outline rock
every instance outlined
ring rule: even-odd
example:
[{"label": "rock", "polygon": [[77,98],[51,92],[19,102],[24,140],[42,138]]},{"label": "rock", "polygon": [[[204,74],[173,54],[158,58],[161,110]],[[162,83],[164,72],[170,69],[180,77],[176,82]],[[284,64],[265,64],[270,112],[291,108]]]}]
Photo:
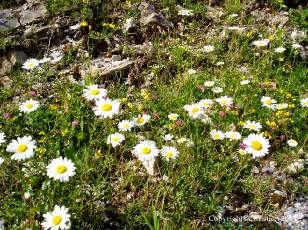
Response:
[{"label": "rock", "polygon": [[283,229],[290,230],[303,230],[307,229],[308,223],[308,201],[307,196],[302,196],[304,197],[297,197],[294,201],[288,202],[287,202],[283,205],[281,210],[280,213],[277,218],[278,222],[283,228]]},{"label": "rock", "polygon": [[302,171],[304,168],[304,161],[303,159],[299,159],[294,161],[287,167],[288,172],[295,174]]},{"label": "rock", "polygon": [[277,203],[279,203],[281,206],[283,203],[287,198],[287,193],[282,191],[276,190],[272,193],[272,194],[271,198],[272,202]]},{"label": "rock", "polygon": [[22,51],[12,50],[14,51],[9,52],[8,57],[10,62],[15,66],[16,64],[20,64],[20,65],[24,63],[27,59],[27,55]]},{"label": "rock", "polygon": [[18,8],[12,9],[8,9],[0,10],[0,31],[10,31],[24,25],[32,23],[40,19],[44,18],[47,14],[47,10],[43,3],[41,3],[33,4],[30,8],[27,3],[22,6]]},{"label": "rock", "polygon": [[112,55],[112,62],[116,62],[121,61],[121,56],[119,55]]},{"label": "rock", "polygon": [[3,56],[5,57],[0,57],[0,76],[4,75],[9,72],[10,72],[12,68],[12,64],[10,62],[7,58],[8,57]]},{"label": "rock", "polygon": [[1,57],[0,58],[0,76],[2,76],[11,71],[14,66],[18,64],[23,64],[27,58],[26,54],[22,51],[18,51],[15,50],[11,51],[5,56]]},{"label": "rock", "polygon": [[131,17],[131,18],[126,19],[125,23],[123,24],[122,29],[125,33],[129,33],[134,31],[133,30],[136,28],[136,25],[134,21],[134,18]]},{"label": "rock", "polygon": [[84,77],[88,74],[101,76],[105,76],[114,74],[117,72],[125,70],[129,68],[134,62],[127,58],[123,60],[120,60],[119,59],[118,55],[114,55],[114,60],[119,60],[119,61],[113,61],[113,58],[98,58],[92,61],[91,64],[90,68],[87,70],[81,70],[81,76]]},{"label": "rock", "polygon": [[12,80],[7,76],[2,76],[1,78],[0,76],[0,81],[3,87],[7,89],[10,88],[11,88],[12,84]]},{"label": "rock", "polygon": [[37,20],[45,17],[47,13],[47,10],[43,3],[39,3],[34,5],[31,8],[21,12],[20,15],[20,21],[21,25],[25,25],[33,22]]},{"label": "rock", "polygon": [[12,17],[12,10],[10,9],[3,9],[5,10],[0,10],[0,31],[9,31],[14,29],[21,25],[20,24],[17,17]]},{"label": "rock", "polygon": [[145,167],[147,171],[150,176],[156,176],[160,174],[159,165],[159,158],[157,157],[154,158],[150,160],[144,161],[142,161],[143,166]]},{"label": "rock", "polygon": [[152,5],[146,2],[142,2],[139,6],[139,9],[141,13],[140,22],[143,25],[147,25],[156,24],[168,29],[170,29],[174,27],[173,23],[172,23],[165,18],[166,17],[161,14],[156,12],[155,7]]}]

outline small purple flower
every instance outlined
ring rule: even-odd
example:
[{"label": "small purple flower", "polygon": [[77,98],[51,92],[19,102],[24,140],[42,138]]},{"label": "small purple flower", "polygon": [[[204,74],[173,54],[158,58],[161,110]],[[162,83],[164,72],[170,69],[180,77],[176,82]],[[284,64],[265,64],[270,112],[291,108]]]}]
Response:
[{"label": "small purple flower", "polygon": [[247,147],[245,144],[241,143],[240,145],[240,149],[245,150]]},{"label": "small purple flower", "polygon": [[11,118],[13,116],[9,113],[4,113],[3,116],[3,118],[7,120]]},{"label": "small purple flower", "polygon": [[76,119],[75,119],[71,122],[72,128],[77,128],[79,125],[79,121]]}]

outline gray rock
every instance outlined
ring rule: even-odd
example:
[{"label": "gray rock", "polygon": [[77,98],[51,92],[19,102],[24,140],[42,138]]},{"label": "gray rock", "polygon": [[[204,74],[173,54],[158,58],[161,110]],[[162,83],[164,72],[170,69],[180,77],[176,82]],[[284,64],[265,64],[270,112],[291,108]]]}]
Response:
[{"label": "gray rock", "polygon": [[0,81],[3,87],[7,89],[10,88],[11,88],[12,84],[12,80],[7,76],[2,76],[1,78],[0,76]]},{"label": "gray rock", "polygon": [[0,10],[0,31],[10,31],[24,25],[32,23],[40,19],[44,18],[47,14],[47,10],[43,3],[41,3],[33,4],[30,8],[27,3],[22,6],[18,8],[14,9],[8,9]]},{"label": "gray rock", "polygon": [[122,30],[126,33],[132,32],[136,26],[134,19],[135,18],[130,18],[126,19],[126,20],[122,27]]},{"label": "gray rock", "polygon": [[39,3],[32,6],[31,8],[21,12],[20,15],[20,23],[23,25],[25,25],[33,22],[45,17],[47,13],[47,10],[44,4]]},{"label": "gray rock", "polygon": [[[114,57],[112,58],[98,58],[91,61],[91,63],[90,67],[85,69],[81,69],[80,72],[81,76],[84,77],[88,74],[100,76],[100,77],[104,76],[111,75],[129,68],[130,66],[134,64],[135,63],[128,58],[123,60],[119,60],[119,55],[114,55]],[[114,60],[118,60],[119,61],[114,61]]]},{"label": "gray rock", "polygon": [[149,25],[154,24],[162,26],[162,27],[170,29],[174,27],[173,23],[172,23],[166,19],[167,18],[160,13],[157,13],[154,6],[146,2],[142,2],[139,7],[140,13],[141,11],[140,23],[143,25]]},{"label": "gray rock", "polygon": [[2,76],[11,71],[14,66],[18,64],[23,64],[27,58],[27,55],[22,51],[13,50],[13,51],[8,52],[8,54],[6,56],[0,57],[0,76]]},{"label": "gray rock", "polygon": [[12,67],[13,67],[9,60],[8,61],[7,57],[3,56],[5,57],[0,57],[0,76],[2,76],[11,71]]}]

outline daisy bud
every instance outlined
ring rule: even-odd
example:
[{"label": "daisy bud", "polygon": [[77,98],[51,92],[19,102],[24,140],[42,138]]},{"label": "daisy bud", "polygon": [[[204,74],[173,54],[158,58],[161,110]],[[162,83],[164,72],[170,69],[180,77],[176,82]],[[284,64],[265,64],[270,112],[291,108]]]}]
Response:
[{"label": "daisy bud", "polygon": [[222,111],[219,111],[219,115],[221,118],[225,118],[226,117],[226,113]]},{"label": "daisy bud", "polygon": [[179,118],[176,122],[176,125],[179,126],[183,126],[184,125],[184,121],[180,119]]},{"label": "daisy bud", "polygon": [[30,198],[31,196],[32,195],[28,192],[25,192],[24,195],[24,197],[26,200]]},{"label": "daisy bud", "polygon": [[37,92],[35,90],[31,90],[33,91],[30,91],[29,95],[32,97],[36,97],[37,96]]},{"label": "daisy bud", "polygon": [[77,128],[79,125],[79,121],[76,119],[75,119],[71,122],[72,128]]},{"label": "daisy bud", "polygon": [[154,120],[158,120],[160,118],[159,113],[155,112],[153,112],[152,116]]},{"label": "daisy bud", "polygon": [[285,135],[280,135],[280,140],[282,141],[286,141],[287,140],[287,136]]},{"label": "daisy bud", "polygon": [[247,146],[245,144],[241,143],[240,145],[240,149],[245,150]]}]

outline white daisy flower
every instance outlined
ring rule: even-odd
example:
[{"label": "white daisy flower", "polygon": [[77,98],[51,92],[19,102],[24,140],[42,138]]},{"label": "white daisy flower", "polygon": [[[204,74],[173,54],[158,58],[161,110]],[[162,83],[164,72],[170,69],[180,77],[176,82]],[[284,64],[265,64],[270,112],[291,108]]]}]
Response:
[{"label": "white daisy flower", "polygon": [[147,114],[142,114],[144,115],[138,115],[138,117],[134,118],[134,124],[137,126],[142,126],[149,122],[151,118],[151,116]]},{"label": "white daisy flower", "polygon": [[80,28],[80,23],[78,23],[74,25],[69,27],[70,30],[78,30],[76,29]]},{"label": "white daisy flower", "polygon": [[99,100],[105,98],[107,94],[107,90],[105,89],[99,88],[98,85],[90,85],[83,89],[83,97],[84,97],[88,100]]},{"label": "white daisy flower", "polygon": [[218,66],[222,66],[226,63],[222,61],[218,62],[215,64]]},{"label": "white daisy flower", "polygon": [[307,109],[308,105],[308,98],[304,98],[300,100],[300,102],[302,107],[306,107]]},{"label": "white daisy flower", "polygon": [[291,139],[287,141],[287,143],[290,147],[294,147],[298,146],[298,142],[295,140]]},{"label": "white daisy flower", "polygon": [[6,137],[4,133],[2,132],[0,132],[0,145],[5,142],[5,137]]},{"label": "white daisy flower", "polygon": [[164,135],[163,139],[166,141],[171,141],[172,140],[174,136],[170,134],[166,134],[168,135]]},{"label": "white daisy flower", "polygon": [[1,156],[0,159],[0,167],[4,161],[4,160]]},{"label": "white daisy flower", "polygon": [[246,85],[250,83],[250,80],[242,80],[240,83],[240,85]]},{"label": "white daisy flower", "polygon": [[275,108],[277,101],[267,96],[264,96],[261,98],[262,106],[272,109],[276,109]]},{"label": "white daisy flower", "polygon": [[38,109],[40,104],[38,103],[40,102],[31,99],[24,102],[25,103],[20,104],[19,109],[21,111],[27,113],[29,113]]},{"label": "white daisy flower", "polygon": [[188,69],[187,73],[190,75],[196,74],[198,72],[196,70],[192,69]]},{"label": "white daisy flower", "polygon": [[190,139],[187,139],[186,137],[182,137],[177,139],[177,143],[181,144],[186,142]]},{"label": "white daisy flower", "polygon": [[300,49],[302,46],[299,44],[292,44],[292,48],[296,49]]},{"label": "white daisy flower", "polygon": [[277,47],[279,48],[275,48],[274,51],[274,52],[279,53],[283,53],[286,49],[283,47]]},{"label": "white daisy flower", "polygon": [[113,116],[119,113],[120,105],[119,101],[117,100],[105,99],[101,99],[103,100],[96,101],[96,108],[95,106],[93,110],[94,110],[96,116],[100,116],[102,118],[113,118]]},{"label": "white daisy flower", "polygon": [[216,93],[220,93],[224,91],[223,90],[221,87],[213,87],[212,90],[212,92]]},{"label": "white daisy flower", "polygon": [[34,155],[34,150],[36,147],[36,142],[29,136],[26,136],[22,137],[18,137],[17,140],[12,140],[10,144],[7,147],[6,151],[8,152],[12,152],[14,153],[11,157],[11,159],[19,161],[24,160],[30,158]]},{"label": "white daisy flower", "polygon": [[253,42],[252,44],[257,47],[263,47],[268,46],[269,42],[270,42],[269,39],[261,39],[263,40],[258,40]]},{"label": "white daisy flower", "polygon": [[229,131],[225,133],[226,137],[227,138],[228,138],[232,140],[240,140],[241,138],[241,134],[239,132],[233,131]]},{"label": "white daisy flower", "polygon": [[176,159],[177,158],[179,154],[178,150],[174,147],[170,146],[164,146],[161,150],[161,152],[162,156],[166,158],[167,161]]},{"label": "white daisy flower", "polygon": [[205,81],[204,84],[205,87],[210,87],[214,86],[215,82],[213,81]]},{"label": "white daisy flower", "polygon": [[39,64],[39,60],[35,59],[29,59],[23,64],[22,68],[27,70],[31,70],[39,66],[40,62]]},{"label": "white daisy flower", "polygon": [[44,219],[44,220],[41,224],[44,230],[65,230],[70,228],[70,214],[68,214],[68,210],[65,206],[61,206],[55,205],[54,210],[51,212],[47,212],[47,213],[43,215]]},{"label": "white daisy flower", "polygon": [[211,45],[207,45],[205,46],[200,50],[207,53],[214,51],[215,47]]},{"label": "white daisy flower", "polygon": [[170,113],[168,116],[169,120],[174,121],[176,121],[178,119],[179,115],[175,113]]},{"label": "white daisy flower", "polygon": [[262,125],[258,122],[254,121],[252,121],[249,120],[245,122],[243,128],[256,131],[260,131],[262,129]]},{"label": "white daisy flower", "polygon": [[116,146],[121,144],[121,141],[122,143],[125,139],[125,136],[123,134],[117,133],[116,133],[109,135],[107,138],[107,144],[111,144],[113,147],[117,147]]},{"label": "white daisy flower", "polygon": [[46,57],[42,58],[44,59],[39,60],[39,64],[41,64],[51,61],[51,59]]},{"label": "white daisy flower", "polygon": [[214,129],[215,130],[211,130],[210,134],[213,140],[223,140],[225,137],[225,135],[222,131]]},{"label": "white daisy flower", "polygon": [[139,160],[144,161],[152,159],[157,156],[158,156],[159,151],[154,141],[153,141],[146,140],[141,142],[135,146],[132,152]]},{"label": "white daisy flower", "polygon": [[214,102],[210,99],[203,99],[198,102],[198,103],[202,108],[207,109],[211,107],[212,107],[213,103]]},{"label": "white daisy flower", "polygon": [[192,10],[183,9],[178,11],[178,15],[185,16],[193,16],[194,15]]},{"label": "white daisy flower", "polygon": [[59,157],[57,158],[52,160],[50,164],[47,167],[47,175],[49,178],[53,178],[54,180],[58,180],[62,182],[70,181],[69,180],[69,178],[75,175],[75,168],[76,170],[74,163],[69,159],[61,157]]},{"label": "white daisy flower", "polygon": [[126,131],[131,131],[131,130],[134,126],[134,122],[127,120],[122,120],[122,121],[118,123],[118,127],[119,131],[123,132]]},{"label": "white daisy flower", "polygon": [[261,135],[257,134],[250,134],[248,137],[243,140],[243,143],[247,146],[246,149],[247,153],[248,153],[252,154],[254,159],[258,157],[262,157],[268,154],[269,149],[270,145],[268,140]]},{"label": "white daisy flower", "polygon": [[231,97],[226,96],[222,96],[222,97],[216,99],[215,101],[217,102],[222,106],[231,106],[233,103],[233,98]]},{"label": "white daisy flower", "polygon": [[286,103],[279,103],[281,104],[276,104],[275,108],[278,110],[282,110],[288,108],[288,104]]},{"label": "white daisy flower", "polygon": [[202,107],[197,103],[189,105],[186,105],[182,108],[188,112],[190,117],[194,119],[202,118],[204,114],[204,111]]}]

